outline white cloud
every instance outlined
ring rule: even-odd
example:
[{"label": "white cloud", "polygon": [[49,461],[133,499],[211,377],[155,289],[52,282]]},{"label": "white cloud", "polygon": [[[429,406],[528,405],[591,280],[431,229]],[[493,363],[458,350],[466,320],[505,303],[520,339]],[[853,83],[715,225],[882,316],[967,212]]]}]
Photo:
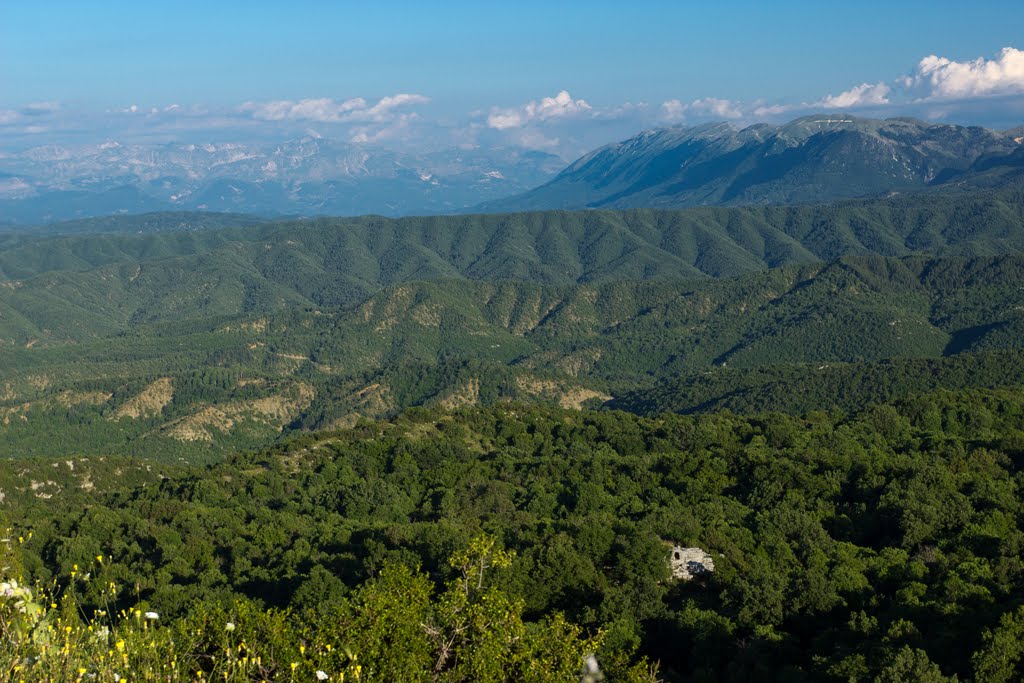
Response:
[{"label": "white cloud", "polygon": [[415,94],[398,94],[382,98],[377,104],[364,111],[360,111],[354,112],[353,116],[357,116],[352,120],[363,120],[380,122],[388,119],[391,111],[399,107],[430,103],[430,99],[424,96]]},{"label": "white cloud", "polygon": [[738,104],[730,100],[709,97],[695,100],[689,106],[689,110],[698,114],[709,115],[720,118],[730,119],[741,118],[743,114]]},{"label": "white cloud", "polygon": [[890,101],[888,97],[892,90],[890,86],[883,82],[874,84],[864,83],[854,87],[837,95],[829,95],[809,106],[815,107],[834,108],[853,108],[867,106],[888,105]]},{"label": "white cloud", "polygon": [[239,107],[239,111],[251,114],[253,118],[268,121],[301,120],[326,123],[365,122],[384,122],[395,118],[394,110],[403,107],[429,103],[430,99],[422,95],[404,93],[385,97],[372,106],[363,98],[359,97],[341,101],[337,101],[330,98],[310,98],[297,101],[281,100],[262,103],[247,102]]},{"label": "white cloud", "polygon": [[662,116],[666,121],[675,122],[681,122],[685,117],[685,112],[688,106],[677,99],[673,99],[662,103],[661,108]]},{"label": "white cloud", "polygon": [[[994,107],[992,96],[1024,96],[1024,50],[1006,46],[990,59],[981,58],[960,62],[933,55],[921,59],[911,76],[891,81],[865,82],[837,94],[829,94],[817,100],[794,103],[769,103],[759,100],[747,103],[739,103],[717,98],[704,98],[688,103],[675,99],[664,102],[660,109],[661,121],[675,123],[689,120],[726,119],[764,120],[796,115],[827,109],[866,109],[873,112],[884,111],[936,118],[949,114],[948,108],[936,109],[938,105],[957,104],[958,112],[970,104],[968,100],[984,100]],[[1012,111],[1013,103],[1005,98],[997,109],[1006,118]],[[926,103],[932,108],[924,112],[919,108]]]},{"label": "white cloud", "polygon": [[44,102],[37,102],[29,104],[22,108],[21,113],[27,116],[37,116],[51,114],[58,112],[61,107],[58,102],[50,101]]},{"label": "white cloud", "polygon": [[663,120],[671,122],[680,122],[688,118],[705,119],[711,118],[718,119],[738,119],[744,116],[740,104],[730,100],[710,97],[697,99],[689,103],[684,103],[677,99],[669,100],[661,104],[661,115]]},{"label": "white cloud", "polygon": [[495,112],[488,116],[487,122],[489,127],[499,130],[503,130],[520,127],[525,124],[525,119],[519,112],[511,111]]},{"label": "white cloud", "polygon": [[753,110],[754,117],[774,117],[797,110],[806,105],[782,104],[774,104],[770,105],[762,104],[757,104]]},{"label": "white cloud", "polygon": [[329,98],[313,98],[297,101],[281,100],[262,103],[246,102],[239,108],[243,112],[251,113],[254,118],[269,121],[294,120],[310,120],[322,122],[338,121],[355,109],[366,109],[368,103],[362,98],[355,98],[339,102]]},{"label": "white cloud", "polygon": [[19,116],[18,113],[12,110],[0,110],[0,125],[4,125],[13,123],[18,120]]},{"label": "white cloud", "polygon": [[411,124],[418,120],[418,115],[414,114],[402,114],[388,124],[383,126],[364,125],[353,128],[349,139],[351,143],[366,144],[378,143],[402,139],[409,136]]},{"label": "white cloud", "polygon": [[504,130],[522,127],[534,121],[545,121],[550,119],[576,116],[587,113],[592,111],[592,106],[583,99],[574,100],[567,90],[562,90],[554,97],[545,97],[540,102],[532,101],[521,107],[507,109],[493,108],[487,119],[488,127],[500,130]]},{"label": "white cloud", "polygon": [[927,56],[919,62],[914,73],[902,82],[907,88],[924,90],[924,97],[928,99],[953,99],[1003,94],[1024,93],[1024,51],[1005,46],[994,59],[979,58],[971,61],[959,62],[934,55]]}]

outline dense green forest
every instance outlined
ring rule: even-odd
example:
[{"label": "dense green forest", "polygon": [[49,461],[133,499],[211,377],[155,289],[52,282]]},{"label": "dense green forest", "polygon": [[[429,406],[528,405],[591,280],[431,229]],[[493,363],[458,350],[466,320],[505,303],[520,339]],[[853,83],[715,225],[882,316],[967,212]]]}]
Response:
[{"label": "dense green forest", "polygon": [[[171,631],[180,620],[237,621],[254,651],[274,640],[284,649],[317,642],[331,623],[337,646],[356,654],[368,680],[395,680],[393,667],[402,666],[401,680],[428,680],[436,646],[409,610],[430,610],[440,620],[454,584],[472,602],[489,589],[538,637],[529,648],[567,647],[576,672],[589,646],[615,681],[638,675],[656,660],[660,679],[675,681],[1020,680],[1024,623],[1024,497],[1024,395],[1019,391],[941,391],[848,414],[830,413],[638,417],[624,412],[569,411],[520,404],[449,411],[413,410],[390,422],[362,422],[351,430],[307,436],[205,468],[171,466],[121,475],[125,462],[21,460],[22,474],[5,473],[4,490],[21,490],[4,508],[24,541],[16,545],[23,569],[44,584],[52,577],[73,594],[82,611],[152,610]],[[672,545],[700,548],[714,558],[714,569],[686,582],[671,578],[668,557]],[[495,561],[480,580],[456,559],[482,554]],[[61,490],[45,500],[24,490],[37,475]],[[384,624],[403,629],[388,649],[371,635]],[[445,680],[475,680],[464,671]],[[599,639],[583,645],[565,635]],[[268,631],[260,619],[278,619]]]},{"label": "dense green forest", "polygon": [[[1011,254],[993,257],[910,257],[848,256],[828,264],[794,265],[727,278],[688,280],[634,280],[558,285],[516,281],[433,280],[395,283],[351,305],[313,306],[296,293],[289,311],[261,305],[253,313],[212,314],[231,307],[209,290],[193,289],[180,302],[167,300],[174,288],[148,285],[137,292],[102,270],[42,276],[45,286],[16,286],[0,296],[8,328],[23,324],[22,338],[0,351],[0,413],[8,455],[134,454],[167,460],[212,461],[231,451],[266,446],[286,432],[347,426],[361,417],[390,417],[411,406],[487,405],[510,400],[574,406],[609,404],[638,412],[779,409],[794,412],[830,408],[855,409],[871,402],[938,389],[1019,385],[1024,324],[1024,256]],[[223,277],[222,287],[234,291],[239,284]],[[45,326],[49,334],[24,339]]]},{"label": "dense green forest", "polygon": [[0,236],[0,531],[1,680],[144,680],[577,681],[1014,681],[1024,676],[1024,333],[1024,195],[1012,185],[991,190],[798,207],[522,214],[389,220],[375,217],[261,223],[234,216],[117,218],[53,230],[73,234]]}]

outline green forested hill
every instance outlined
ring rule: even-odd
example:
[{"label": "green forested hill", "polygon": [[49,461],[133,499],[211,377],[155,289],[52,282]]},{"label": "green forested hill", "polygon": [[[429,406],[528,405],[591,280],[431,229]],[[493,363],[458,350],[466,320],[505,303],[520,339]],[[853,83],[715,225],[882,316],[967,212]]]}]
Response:
[{"label": "green forested hill", "polygon": [[128,214],[124,213],[51,223],[32,227],[12,226],[0,232],[0,244],[31,240],[43,236],[86,234],[145,234],[155,232],[186,232],[212,230],[235,227],[246,227],[268,222],[268,219],[254,215],[215,212],[211,211],[164,211],[145,214]]},{"label": "green forested hill", "polygon": [[[701,275],[721,276],[790,263],[834,259],[847,254],[907,255],[912,254],[996,255],[1024,247],[1024,190],[1014,185],[979,194],[939,197],[909,196],[870,201],[786,208],[696,209],[681,211],[567,212],[391,219],[378,218],[318,219],[226,229],[76,236],[24,241],[0,251],[0,276],[22,289],[31,286],[58,289],[59,283],[32,280],[43,275],[97,272],[113,287],[131,285],[138,294],[166,286],[159,278],[176,278],[177,288],[208,288],[212,279],[239,283],[244,293],[296,291],[318,305],[350,301],[390,284],[446,278],[530,281],[548,285],[621,280],[692,278]],[[204,266],[212,262],[219,264],[216,273],[203,273]],[[231,313],[246,301],[235,298]]]},{"label": "green forested hill", "polygon": [[[270,679],[287,674],[289,660],[311,673],[332,657],[311,647],[326,637],[341,654],[356,655],[370,681],[405,661],[402,680],[431,680],[428,668],[410,664],[412,654],[435,662],[438,651],[417,624],[444,626],[451,593],[424,613],[427,587],[461,586],[459,557],[482,532],[496,540],[499,553],[482,555],[471,584],[529,623],[525,638],[558,612],[590,634],[601,634],[597,657],[615,681],[639,655],[660,663],[659,679],[670,681],[1012,681],[1021,677],[1024,579],[1021,488],[1024,459],[1024,399],[1019,391],[941,392],[878,406],[847,417],[827,413],[639,417],[619,412],[581,412],[522,405],[442,411],[415,410],[395,421],[302,438],[270,451],[240,455],[207,469],[163,468],[151,478],[121,483],[119,470],[25,462],[23,479],[0,476],[0,486],[25,486],[37,476],[54,480],[42,490],[61,492],[43,504],[24,494],[3,508],[21,521],[20,561],[43,581],[69,585],[82,611],[132,609],[160,613],[141,647],[153,647],[163,633],[179,633],[178,657],[198,653],[196,667],[208,672],[223,657],[224,623],[228,620],[265,659]],[[668,560],[672,545],[699,548],[714,568],[689,581],[671,579]],[[457,641],[467,654],[490,643],[480,635]],[[504,633],[508,617],[487,619],[483,633]],[[388,624],[402,636],[393,641],[373,633]],[[557,679],[521,675],[516,680],[569,680],[579,663]],[[259,617],[265,607],[294,609]],[[492,657],[506,657],[505,648],[493,644]],[[96,490],[79,484],[91,475]],[[471,605],[481,599],[466,586]]]},{"label": "green forested hill", "polygon": [[[566,212],[412,219],[321,219],[218,229],[9,239],[0,254],[0,611],[10,647],[0,649],[0,673],[76,680],[106,665],[97,680],[118,680],[129,665],[174,679],[179,662],[205,680],[313,680],[324,669],[352,680],[574,681],[585,656],[594,652],[611,681],[1008,681],[1020,679],[1024,647],[1024,536],[1020,493],[1024,442],[1024,195],[1005,186],[991,192],[787,208]],[[687,582],[670,577],[671,546],[686,546],[714,568]],[[15,570],[39,583],[12,585]]]},{"label": "green forested hill", "polygon": [[382,288],[403,282],[459,278],[481,281],[516,280],[552,285],[631,280],[724,277],[787,264],[833,260],[847,254],[909,255],[914,254],[997,255],[1024,248],[1024,193],[1012,187],[986,193],[944,197],[900,197],[862,202],[786,208],[696,209],[683,211],[559,212],[463,217],[323,219],[198,232],[161,232],[139,235],[87,235],[23,241],[0,251],[0,338],[23,344],[31,338],[80,339],[91,334],[105,334],[133,322],[272,311],[299,306],[353,305]]},{"label": "green forested hill", "polygon": [[[504,400],[540,401],[568,406],[595,405],[605,401],[640,412],[778,408],[799,412],[814,408],[857,408],[871,401],[944,387],[983,387],[1019,384],[1024,320],[1024,255],[988,258],[848,257],[832,263],[791,266],[722,279],[625,281],[551,286],[533,283],[442,280],[391,285],[350,306],[312,307],[294,292],[293,309],[243,315],[215,315],[217,290],[198,291],[175,307],[165,299],[159,308],[167,322],[124,321],[119,328],[100,316],[83,320],[107,323],[107,335],[74,343],[46,340],[6,349],[0,357],[4,381],[0,405],[9,454],[80,453],[131,453],[165,458],[216,459],[227,449],[257,447],[292,429],[320,429],[368,417],[390,416],[409,406],[488,404]],[[72,330],[70,314],[54,328]],[[224,282],[223,292],[235,292],[236,283]]]},{"label": "green forested hill", "polygon": [[[1015,356],[1023,338],[1024,212],[1021,189],[1005,186],[997,190],[927,198],[913,196],[805,207],[564,212],[401,219],[317,219],[231,228],[19,238],[0,251],[0,414],[7,455],[132,453],[168,459],[215,460],[232,449],[262,446],[290,431],[349,424],[361,417],[391,416],[410,406],[489,404],[505,400],[542,401],[571,407],[606,402],[640,411],[762,408],[773,390],[822,398],[824,406],[790,399],[779,404],[797,412],[815,407],[855,408],[876,400],[948,385],[926,378],[935,372],[956,387],[1016,385]],[[796,392],[797,382],[824,379],[836,391]],[[150,217],[145,225],[181,224],[183,216]],[[1011,354],[1003,372],[991,365],[994,352]],[[895,362],[903,379],[893,382],[883,368]],[[967,367],[983,367],[986,371],[961,377]]]}]

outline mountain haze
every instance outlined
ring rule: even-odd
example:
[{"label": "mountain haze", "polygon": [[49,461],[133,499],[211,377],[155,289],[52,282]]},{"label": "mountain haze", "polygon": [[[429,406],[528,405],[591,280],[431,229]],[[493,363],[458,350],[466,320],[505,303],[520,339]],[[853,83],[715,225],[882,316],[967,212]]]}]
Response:
[{"label": "mountain haze", "polygon": [[239,212],[264,216],[377,214],[395,217],[477,211],[492,212],[596,208],[678,208],[703,205],[791,204],[830,201],[935,187],[990,187],[1022,174],[1024,132],[927,123],[911,119],[872,120],[834,113],[800,118],[784,125],[759,124],[740,129],[727,122],[653,130],[590,152],[566,168],[559,156],[518,147],[466,147],[424,152],[362,145],[308,136],[274,144],[123,144],[113,141],[97,145],[62,146],[50,145],[0,153],[0,226],[20,226],[105,215],[188,210]]},{"label": "mountain haze", "polygon": [[0,154],[0,225],[26,225],[121,213],[192,210],[240,212],[267,215],[398,215],[451,213],[486,200],[521,192],[542,183],[564,166],[564,160],[548,153],[517,148],[451,149],[428,152],[397,151],[317,137],[304,137],[274,144],[208,143],[129,144],[110,141],[96,145],[48,145]]}]

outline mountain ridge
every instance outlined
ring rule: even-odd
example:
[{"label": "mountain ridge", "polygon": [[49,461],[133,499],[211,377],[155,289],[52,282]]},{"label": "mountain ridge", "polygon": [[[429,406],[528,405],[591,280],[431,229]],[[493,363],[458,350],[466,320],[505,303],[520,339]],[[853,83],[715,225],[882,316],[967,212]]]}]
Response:
[{"label": "mountain ridge", "polygon": [[705,205],[789,204],[839,200],[926,188],[972,172],[974,164],[983,158],[991,166],[1015,161],[1022,143],[1013,131],[1002,132],[976,127],[929,123],[906,118],[880,120],[858,118],[843,114],[811,115],[780,125],[756,124],[740,129],[726,122],[646,131],[624,141],[606,145],[579,158],[546,184],[520,195],[479,205],[475,210],[488,211],[599,208],[676,208]]},{"label": "mountain ridge", "polygon": [[[86,271],[108,265],[134,266],[153,259],[197,256],[228,248],[234,260],[241,254],[256,269],[277,268],[294,279],[299,275],[290,259],[299,259],[306,268],[306,287],[326,273],[340,282],[377,286],[410,278],[453,277],[529,280],[550,284],[607,280],[721,276],[792,263],[833,260],[845,254],[876,253],[885,256],[904,256],[916,253],[982,255],[1024,250],[1024,183],[994,189],[940,196],[906,195],[805,206],[703,207],[676,210],[562,211],[415,217],[394,219],[377,216],[309,219],[248,224],[245,218],[221,217],[227,223],[214,230],[160,230],[131,235],[132,218],[118,224],[122,234],[68,235],[16,239],[0,253],[0,280],[23,281],[50,271]],[[139,224],[182,223],[180,213],[139,218]]]}]

